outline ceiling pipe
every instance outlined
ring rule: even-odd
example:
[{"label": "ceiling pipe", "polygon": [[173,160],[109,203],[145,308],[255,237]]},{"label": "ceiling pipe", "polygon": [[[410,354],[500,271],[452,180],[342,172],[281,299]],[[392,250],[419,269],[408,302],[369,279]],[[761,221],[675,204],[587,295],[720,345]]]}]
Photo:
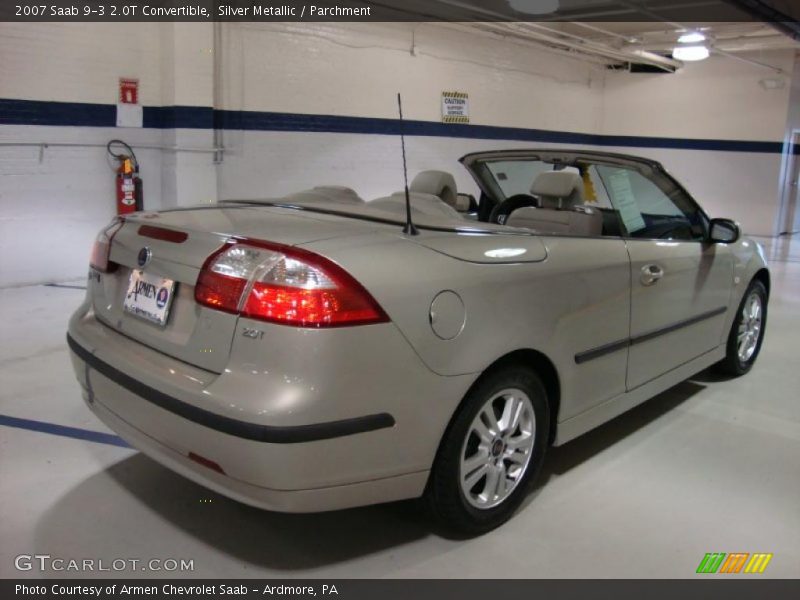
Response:
[{"label": "ceiling pipe", "polygon": [[787,71],[782,68],[755,60],[742,57],[720,49],[716,47],[713,47],[709,49],[712,53],[716,54],[745,63],[770,70],[780,75],[788,75]]},{"label": "ceiling pipe", "polygon": [[592,64],[604,66],[608,64],[608,59],[586,55],[580,56],[574,51],[563,49],[553,47],[532,39],[514,34],[507,31],[498,31],[490,27],[488,23],[477,22],[473,23],[441,23],[437,25],[465,33],[472,34],[476,33],[489,37],[522,45],[575,60],[583,60]]},{"label": "ceiling pipe", "polygon": [[[566,37],[575,40],[579,48],[589,48],[593,50],[615,56],[624,61],[631,62],[643,62],[670,71],[674,71],[683,66],[683,62],[640,49],[632,51],[624,48],[615,48],[605,44],[536,23],[514,23],[524,29],[531,28],[542,30],[554,35]],[[565,43],[558,38],[553,39],[550,35],[549,39],[562,43]]]},{"label": "ceiling pipe", "polygon": [[[787,73],[781,68],[754,60],[748,59],[711,47],[708,49],[714,53],[719,55],[753,65],[762,68],[766,68],[782,75]],[[668,24],[679,30],[691,30],[692,28],[680,23],[675,22],[664,18],[652,11],[641,7],[643,13],[648,15],[655,19]],[[625,0],[621,0],[623,4],[631,6],[631,3]],[[753,0],[757,2],[761,0]]]},{"label": "ceiling pipe", "polygon": [[[726,38],[722,38],[718,37],[714,39],[713,47],[730,53],[769,50],[777,50],[800,49],[800,43],[794,41],[780,34],[777,33],[773,36],[746,36]],[[666,52],[672,49],[675,45],[675,41],[660,41],[646,41],[642,43],[641,47],[647,50],[655,52]]]},{"label": "ceiling pipe", "polygon": [[[585,54],[598,56],[620,62],[637,63],[642,63],[662,69],[668,72],[673,72],[683,66],[682,62],[645,51],[637,51],[633,52],[622,49],[617,49],[589,39],[531,22],[513,22],[513,24],[525,29],[527,34],[539,41],[564,47]],[[456,0],[435,0],[440,4],[451,6],[477,13],[493,19],[498,19],[502,22],[507,21],[509,15]],[[530,28],[547,31],[549,35],[531,32]],[[568,38],[575,41],[571,42],[562,38]]]},{"label": "ceiling pipe", "polygon": [[588,23],[577,21],[571,21],[570,24],[576,26],[611,37],[617,38],[626,43],[632,43],[636,40],[636,36],[626,35],[604,29]]},{"label": "ceiling pipe", "polygon": [[[523,31],[513,28],[507,23],[475,23],[468,26],[476,30],[488,32],[504,39],[512,38],[522,42],[526,42],[551,51],[560,50],[574,59],[581,59],[585,57],[600,59],[603,64],[607,64],[612,61],[625,63],[634,62],[647,62],[647,60],[636,56],[631,52],[609,48],[599,49],[561,39],[555,38],[531,30]],[[656,65],[651,66],[660,66],[671,72],[673,68]]]}]

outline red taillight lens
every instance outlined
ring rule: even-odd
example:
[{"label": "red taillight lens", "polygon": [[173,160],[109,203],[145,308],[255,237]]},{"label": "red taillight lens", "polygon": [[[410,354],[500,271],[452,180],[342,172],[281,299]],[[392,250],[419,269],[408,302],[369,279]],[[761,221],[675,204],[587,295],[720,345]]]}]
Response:
[{"label": "red taillight lens", "polygon": [[109,261],[112,241],[114,236],[121,228],[124,221],[117,216],[111,223],[98,234],[93,246],[90,258],[90,266],[96,270],[103,272],[111,272],[115,270],[117,265]]},{"label": "red taillight lens", "polygon": [[196,301],[207,306],[228,312],[237,313],[241,297],[247,284],[247,280],[223,275],[209,271],[204,271],[200,274],[195,291]]},{"label": "red taillight lens", "polygon": [[138,235],[155,239],[179,244],[185,242],[188,238],[188,233],[150,225],[141,225],[138,229]]},{"label": "red taillight lens", "polygon": [[254,240],[245,240],[228,244],[208,258],[200,274],[195,291],[196,301],[203,305],[255,319],[302,327],[332,327],[387,322],[389,318],[368,292],[351,276],[335,263],[311,252],[287,246]]}]

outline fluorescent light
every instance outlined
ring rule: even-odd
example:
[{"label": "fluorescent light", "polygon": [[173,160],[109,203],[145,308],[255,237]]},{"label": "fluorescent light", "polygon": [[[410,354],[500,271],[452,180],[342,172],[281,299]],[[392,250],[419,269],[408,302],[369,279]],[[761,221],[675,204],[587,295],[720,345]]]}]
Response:
[{"label": "fluorescent light", "polygon": [[674,59],[688,62],[704,60],[709,57],[710,53],[708,48],[703,45],[691,45],[689,46],[677,46],[673,49],[672,56]]},{"label": "fluorescent light", "polygon": [[532,14],[536,15],[543,14],[549,14],[558,11],[559,7],[559,0],[508,0],[508,4],[514,11],[527,14]]},{"label": "fluorescent light", "polygon": [[679,37],[678,41],[679,43],[696,44],[702,42],[706,40],[706,36],[702,33],[698,32],[687,32]]}]

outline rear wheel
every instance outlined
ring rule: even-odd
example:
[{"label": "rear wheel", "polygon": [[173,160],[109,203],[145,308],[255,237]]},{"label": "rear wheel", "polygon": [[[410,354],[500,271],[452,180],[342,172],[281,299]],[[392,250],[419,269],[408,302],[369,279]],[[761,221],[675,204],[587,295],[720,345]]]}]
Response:
[{"label": "rear wheel", "polygon": [[434,515],[450,529],[460,533],[479,534],[497,527],[509,518],[519,506],[542,465],[549,433],[549,417],[545,389],[536,374],[526,368],[513,366],[503,368],[486,376],[469,393],[447,432],[440,448],[426,492],[426,499]]},{"label": "rear wheel", "polygon": [[725,358],[717,364],[717,369],[725,374],[737,376],[747,373],[752,367],[756,360],[762,346],[767,314],[767,293],[764,284],[758,280],[753,280],[746,291],[738,309],[728,338]]}]

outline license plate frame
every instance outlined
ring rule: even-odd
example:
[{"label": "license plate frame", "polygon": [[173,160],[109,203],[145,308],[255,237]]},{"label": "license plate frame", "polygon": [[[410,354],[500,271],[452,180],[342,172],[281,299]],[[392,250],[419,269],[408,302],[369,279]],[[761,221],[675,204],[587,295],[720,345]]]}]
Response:
[{"label": "license plate frame", "polygon": [[162,328],[166,326],[177,286],[174,280],[137,269],[133,269],[130,274],[126,291],[123,301],[123,308],[125,312]]}]

